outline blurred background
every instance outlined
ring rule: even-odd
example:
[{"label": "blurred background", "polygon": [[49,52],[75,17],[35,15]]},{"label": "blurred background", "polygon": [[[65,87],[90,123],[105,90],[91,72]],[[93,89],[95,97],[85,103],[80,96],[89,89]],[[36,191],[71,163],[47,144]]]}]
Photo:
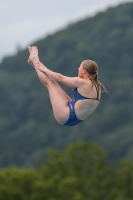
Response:
[{"label": "blurred background", "polygon": [[[132,112],[133,100],[133,16],[133,1],[112,0],[90,1],[84,0],[62,1],[64,0],[46,1],[43,0],[33,1],[0,0],[0,43],[0,200],[39,200],[43,199],[52,200],[64,200],[68,199],[77,200],[133,200],[133,116]],[[99,106],[91,116],[78,125],[72,127],[62,126],[58,124],[54,118],[47,90],[43,86],[40,82],[33,68],[27,64],[28,54],[27,45],[35,45],[38,47],[40,60],[50,69],[68,76],[77,76],[77,70],[82,60],[87,59],[95,60],[99,66],[99,79],[106,87],[110,94],[103,93]],[[72,91],[66,87],[62,86],[67,93],[72,97]]]}]

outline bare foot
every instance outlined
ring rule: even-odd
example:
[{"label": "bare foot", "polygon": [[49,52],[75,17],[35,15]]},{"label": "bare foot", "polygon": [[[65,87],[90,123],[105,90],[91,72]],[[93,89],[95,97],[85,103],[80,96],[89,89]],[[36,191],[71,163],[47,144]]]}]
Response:
[{"label": "bare foot", "polygon": [[[33,65],[31,61],[30,60],[30,55],[27,62],[29,65]],[[31,52],[32,47],[30,46],[28,46],[29,55]]]},{"label": "bare foot", "polygon": [[38,62],[39,62],[38,51],[37,47],[34,46],[30,47],[29,45],[28,50],[30,54],[28,61],[28,63],[33,65],[35,68]]}]

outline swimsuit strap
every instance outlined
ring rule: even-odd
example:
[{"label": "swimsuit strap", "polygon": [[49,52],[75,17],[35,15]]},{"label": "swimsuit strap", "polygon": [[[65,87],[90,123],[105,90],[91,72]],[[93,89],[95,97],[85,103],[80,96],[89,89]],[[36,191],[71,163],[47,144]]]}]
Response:
[{"label": "swimsuit strap", "polygon": [[[85,97],[78,93],[77,88],[74,89],[74,95],[76,99],[81,100],[87,99],[96,100],[100,101],[98,97],[99,95],[99,91],[98,86],[95,85],[97,93],[97,97],[95,98],[91,98]],[[75,93],[76,91],[76,95]],[[77,96],[78,96],[78,97],[77,98]]]}]

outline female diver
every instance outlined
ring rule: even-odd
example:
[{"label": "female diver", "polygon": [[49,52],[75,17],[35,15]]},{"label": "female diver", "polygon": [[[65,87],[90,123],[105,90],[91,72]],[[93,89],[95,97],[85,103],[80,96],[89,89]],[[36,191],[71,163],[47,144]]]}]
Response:
[{"label": "female diver", "polygon": [[[87,118],[95,109],[98,105],[101,97],[101,89],[106,92],[108,93],[108,92],[104,86],[98,80],[98,66],[96,62],[91,60],[84,60],[80,65],[78,69],[78,76],[76,77],[68,77],[63,75],[59,73],[54,72],[50,70],[39,61],[38,52],[38,48],[34,46],[30,47],[29,45],[28,49],[30,54],[28,61],[28,64],[30,64],[34,67],[41,82],[48,90],[50,99],[52,106],[54,116],[58,123],[62,125],[72,126],[77,124],[81,122]],[[72,100],[59,85],[57,82],[59,82],[66,86],[70,88],[74,88],[73,93],[74,97]]]}]

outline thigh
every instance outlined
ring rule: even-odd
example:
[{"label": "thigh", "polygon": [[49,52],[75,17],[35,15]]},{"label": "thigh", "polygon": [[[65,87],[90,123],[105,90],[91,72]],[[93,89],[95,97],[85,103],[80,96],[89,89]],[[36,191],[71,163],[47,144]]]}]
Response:
[{"label": "thigh", "polygon": [[65,124],[68,118],[70,113],[68,103],[69,101],[70,103],[71,99],[66,93],[59,85],[58,83],[46,74],[37,69],[35,69],[42,84],[48,89],[51,105],[52,105],[53,113],[57,121],[61,124]]},{"label": "thigh", "polygon": [[69,117],[70,112],[69,108],[68,103],[69,102],[72,100],[58,84],[57,82],[52,79],[51,78],[51,82],[50,80],[49,83],[47,87],[49,94],[50,99],[52,106],[53,112],[56,119],[60,124],[65,124]]}]

